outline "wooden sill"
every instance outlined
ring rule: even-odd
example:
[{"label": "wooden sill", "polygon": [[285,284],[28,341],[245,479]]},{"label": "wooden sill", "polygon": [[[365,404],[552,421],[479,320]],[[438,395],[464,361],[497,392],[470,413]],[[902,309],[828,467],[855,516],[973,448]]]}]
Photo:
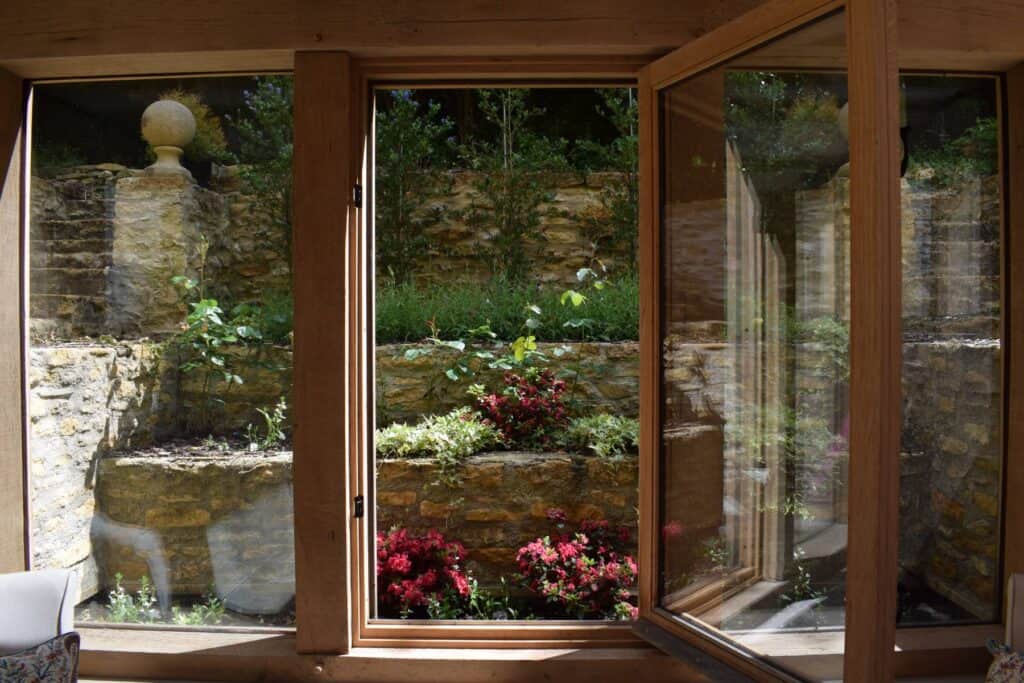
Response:
[{"label": "wooden sill", "polygon": [[636,683],[704,680],[693,668],[648,647],[617,648],[499,649],[404,648],[355,648],[345,655],[298,655],[295,634],[283,633],[127,629],[86,627],[79,630],[83,637],[80,672],[83,679],[126,680],[161,679],[219,681],[295,680],[412,683],[442,680],[459,683],[483,680],[513,683],[584,677],[593,681],[629,681]]},{"label": "wooden sill", "polygon": [[[444,680],[456,683],[483,680],[514,683],[561,677],[601,681],[628,680],[633,683],[703,680],[702,673],[651,648],[487,648],[483,649],[358,647],[343,655],[297,655],[295,633],[266,631],[197,631],[171,628],[155,629],[82,627],[82,679],[164,679],[217,681],[308,680],[396,683]],[[1002,626],[990,626],[907,629],[897,631],[897,662],[899,675],[931,676],[983,672],[989,660],[983,645],[988,638],[1002,638]],[[762,635],[759,648],[785,667],[827,680],[842,668],[843,632]]]}]

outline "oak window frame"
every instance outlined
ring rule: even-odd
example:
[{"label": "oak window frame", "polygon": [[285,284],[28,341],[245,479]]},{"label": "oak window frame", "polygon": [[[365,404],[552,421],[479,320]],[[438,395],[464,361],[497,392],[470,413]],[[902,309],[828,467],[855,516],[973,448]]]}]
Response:
[{"label": "oak window frame", "polygon": [[[342,414],[324,403],[302,410],[307,437],[321,419],[334,434],[344,433],[340,468],[338,442],[318,453],[311,442],[296,461],[296,479],[322,476],[303,502],[296,496],[297,596],[301,614],[297,634],[202,632],[162,629],[160,638],[126,629],[88,629],[81,670],[90,676],[236,676],[266,674],[372,680],[348,668],[353,662],[397,673],[436,659],[425,650],[401,656],[374,651],[361,645],[424,647],[424,642],[354,639],[350,610],[362,595],[353,591],[354,527],[351,491],[360,481],[344,471],[363,436],[349,426],[360,423],[365,391],[350,351],[364,339],[365,311],[351,309],[324,321],[324,289],[350,303],[365,222],[339,179],[365,178],[365,138],[352,123],[353,111],[367,112],[358,99],[367,89],[353,85],[377,71],[395,78],[467,78],[467,73],[502,79],[517,69],[529,79],[541,74],[570,77],[598,74],[617,60],[565,60],[399,58],[356,63],[344,52],[283,52],[279,54],[225,58],[213,52],[182,62],[173,56],[149,55],[140,62],[148,73],[222,73],[241,63],[288,69],[294,53],[296,86],[296,184],[317,189],[296,216],[308,254],[320,253],[307,286],[315,286],[316,299],[307,299],[303,314],[296,289],[296,325],[311,326],[309,305],[317,305],[317,326],[342,333],[345,360],[334,371],[329,391],[348,410]],[[0,250],[0,385],[4,401],[0,402],[0,498],[5,526],[0,533],[0,563],[10,572],[27,566],[25,481],[24,310],[25,251],[23,247]],[[1024,291],[1008,285],[1024,275],[1024,239],[1015,239],[1024,229],[1024,191],[1024,66],[992,68],[1005,74],[1005,167],[1007,229],[1005,233],[1004,383],[1006,454],[1017,454],[1024,446],[1024,313]],[[868,585],[861,596],[869,606],[856,636],[848,635],[847,655],[864,655],[869,680],[888,680],[892,674],[949,672],[954,664],[975,670],[985,662],[980,649],[958,647],[966,636],[981,642],[982,627],[904,629],[870,638],[870,616],[884,614],[885,595],[879,608]],[[860,73],[866,97],[856,117],[871,121],[888,136],[897,113],[890,86],[896,60],[894,4],[880,0],[849,0],[851,83]],[[0,243],[25,245],[28,193],[26,136],[30,113],[29,84],[13,74],[0,72]],[[458,643],[459,647],[479,646],[485,649],[450,656],[477,673],[544,659],[533,649],[502,658],[493,647],[528,647],[539,643],[524,641],[511,645],[501,642]],[[1003,496],[1004,575],[1024,570],[1024,524],[1024,499]],[[662,680],[634,668],[639,660],[664,666],[664,658],[624,649],[617,654],[580,655],[598,673],[625,661],[637,680]],[[860,548],[879,540],[890,544],[895,515],[890,505],[885,513],[861,520]],[[66,75],[117,76],[122,62],[99,59],[85,67],[71,62],[51,67],[50,75]],[[877,457],[857,485],[861,493],[891,492],[891,471]],[[296,346],[297,379],[300,360],[321,362],[317,353],[336,348],[340,340],[314,336]],[[1003,479],[1006,491],[1024,486],[1024,461],[1007,456]],[[891,551],[881,557],[860,556],[860,571],[894,572]],[[756,11],[731,23],[728,30],[753,35],[764,15]],[[877,144],[863,149],[865,170],[886,156]],[[879,191],[877,205],[861,207],[891,217],[892,199]],[[329,185],[311,178],[326,169],[339,173]],[[344,82],[324,90],[321,79],[337,77]],[[915,68],[942,68],[942,64],[916,60]],[[879,341],[891,340],[892,330],[878,329]],[[331,207],[340,209],[340,222],[325,215]],[[892,324],[892,298],[882,298],[889,311],[886,319]],[[860,283],[878,296],[879,282]],[[641,86],[652,81],[650,70],[640,75]],[[892,392],[880,392],[882,401],[891,406]],[[621,60],[634,70],[643,59]],[[892,264],[891,244],[880,255]],[[871,198],[866,185],[860,202]],[[891,446],[891,426],[883,432]],[[580,672],[578,659],[569,671]]]}]

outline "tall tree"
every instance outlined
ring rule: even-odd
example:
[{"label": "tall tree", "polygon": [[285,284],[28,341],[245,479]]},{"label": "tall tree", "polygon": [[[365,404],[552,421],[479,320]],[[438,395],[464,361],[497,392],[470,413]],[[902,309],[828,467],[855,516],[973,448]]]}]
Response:
[{"label": "tall tree", "polygon": [[430,244],[425,231],[445,218],[447,212],[442,200],[451,194],[451,177],[443,167],[444,152],[451,144],[452,122],[440,116],[440,105],[430,100],[423,108],[413,97],[410,90],[392,91],[389,106],[379,108],[376,115],[376,137],[375,216],[377,267],[379,272],[399,284],[410,282],[416,270],[417,261]]},{"label": "tall tree", "polygon": [[462,150],[470,168],[477,172],[473,184],[474,195],[466,216],[467,222],[489,238],[480,245],[490,261],[493,274],[510,282],[520,283],[526,280],[544,240],[542,221],[545,214],[544,207],[554,201],[557,173],[567,168],[564,139],[553,140],[531,131],[530,121],[546,113],[543,109],[528,106],[526,89],[491,89],[478,91],[478,105],[485,121],[495,133],[492,137],[473,140]]}]

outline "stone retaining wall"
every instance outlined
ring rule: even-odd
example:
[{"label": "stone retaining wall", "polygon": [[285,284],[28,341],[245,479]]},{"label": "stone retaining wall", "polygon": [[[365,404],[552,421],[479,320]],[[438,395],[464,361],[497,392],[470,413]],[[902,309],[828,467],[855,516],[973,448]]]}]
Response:
[{"label": "stone retaining wall", "polygon": [[[501,390],[503,372],[477,367],[478,374],[466,382],[453,382],[445,376],[445,370],[451,366],[458,354],[450,349],[439,348],[410,360],[405,357],[407,350],[426,348],[410,344],[378,345],[376,358],[377,406],[377,422],[380,427],[395,422],[414,422],[424,415],[443,413],[470,401],[466,391],[470,383],[482,383],[490,390]],[[566,394],[567,401],[576,402],[581,413],[603,412],[636,417],[639,409],[639,346],[637,342],[588,343],[539,343],[537,349],[552,359],[551,368],[562,371],[569,387]],[[559,358],[554,357],[553,350],[561,346],[568,351]]]},{"label": "stone retaining wall", "polygon": [[[232,608],[251,613],[268,613],[288,600],[293,590],[294,558],[290,453],[262,454],[234,453],[181,457],[169,452],[158,455],[148,453],[107,457],[99,460],[93,540],[101,583],[108,586],[117,572],[124,574],[126,587],[134,589],[142,575],[150,576],[159,590],[177,595],[204,593],[213,583]],[[498,586],[502,575],[514,575],[516,549],[535,539],[557,531],[545,515],[550,507],[566,510],[572,524],[587,518],[604,518],[635,530],[638,487],[635,457],[612,463],[595,458],[558,454],[501,452],[472,456],[459,468],[460,482],[453,489],[435,482],[437,465],[431,460],[394,460],[377,463],[378,530],[400,525],[421,533],[434,528],[467,545],[468,565],[483,585]]]},{"label": "stone retaining wall", "polygon": [[115,450],[145,447],[155,440],[166,436],[176,416],[175,373],[166,363],[153,344],[138,343],[118,346],[92,345],[66,345],[55,347],[33,347],[30,352],[28,385],[29,396],[32,545],[32,561],[35,568],[74,567],[82,578],[82,595],[87,598],[105,585],[96,574],[90,537],[95,507],[96,466],[102,457]]}]

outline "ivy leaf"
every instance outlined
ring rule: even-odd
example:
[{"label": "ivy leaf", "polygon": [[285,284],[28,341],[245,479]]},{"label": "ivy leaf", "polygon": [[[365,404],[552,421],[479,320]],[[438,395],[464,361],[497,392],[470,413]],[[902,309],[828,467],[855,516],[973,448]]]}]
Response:
[{"label": "ivy leaf", "polygon": [[525,321],[525,325],[528,329],[533,330],[538,329],[542,325],[541,321],[535,318],[529,318]]},{"label": "ivy leaf", "polygon": [[450,381],[457,382],[459,379],[459,375],[454,368],[449,368],[444,372]]}]

